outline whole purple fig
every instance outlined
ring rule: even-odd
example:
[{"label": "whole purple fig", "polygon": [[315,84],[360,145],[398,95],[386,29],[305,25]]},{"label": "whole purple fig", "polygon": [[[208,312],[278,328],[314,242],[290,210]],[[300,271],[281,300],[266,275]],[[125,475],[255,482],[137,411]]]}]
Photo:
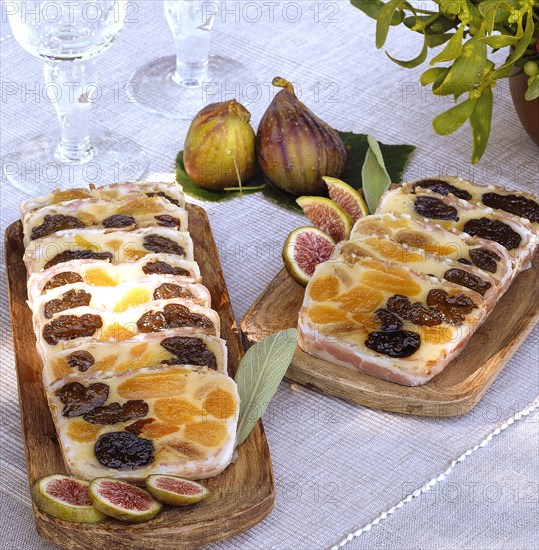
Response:
[{"label": "whole purple fig", "polygon": [[250,124],[251,113],[242,105],[234,99],[229,101],[211,104],[202,109],[192,121],[185,140],[183,161],[187,174],[198,186],[212,190],[221,190],[226,187],[235,186],[245,182],[254,175],[256,166],[255,143],[255,133]]},{"label": "whole purple fig", "polygon": [[284,88],[275,97],[262,118],[257,133],[257,158],[260,167],[274,186],[284,191],[298,195],[319,195],[327,192],[327,186],[321,178],[325,176],[339,177],[344,169],[347,159],[347,152],[344,144],[337,132],[308,109],[296,96],[292,84],[281,77],[274,77],[272,85]]}]

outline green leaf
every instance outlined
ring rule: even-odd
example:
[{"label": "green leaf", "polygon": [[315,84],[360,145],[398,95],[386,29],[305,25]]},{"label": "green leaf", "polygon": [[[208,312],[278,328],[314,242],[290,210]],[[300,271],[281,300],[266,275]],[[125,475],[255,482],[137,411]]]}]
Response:
[{"label": "green leaf", "polygon": [[[361,175],[362,169],[369,146],[366,134],[357,134],[350,132],[338,132],[348,151],[348,160],[344,170],[340,177],[344,181],[356,189],[362,188],[362,179]],[[379,143],[385,163],[386,168],[391,178],[392,182],[399,183],[402,181],[402,175],[411,155],[417,149],[412,145],[388,145]]]},{"label": "green leaf", "polygon": [[264,188],[262,192],[265,197],[270,201],[277,205],[293,211],[301,213],[302,211],[301,207],[296,203],[297,196],[285,192],[278,189],[272,185],[268,182]]},{"label": "green leaf", "polygon": [[530,43],[534,33],[535,26],[532,15],[528,14],[524,31],[520,40],[504,64],[497,69],[493,74],[493,78],[501,78],[505,75],[505,71],[511,67],[524,54]]},{"label": "green leaf", "polygon": [[440,135],[448,135],[454,132],[468,120],[472,113],[475,105],[475,101],[467,99],[439,115],[433,120],[433,126],[436,132]]},{"label": "green leaf", "polygon": [[463,24],[453,35],[442,51],[431,60],[429,64],[433,65],[437,63],[447,61],[451,61],[459,57],[462,51],[463,46],[462,44],[464,28],[465,28]]},{"label": "green leaf", "polygon": [[486,148],[490,135],[492,119],[493,101],[493,96],[492,89],[487,86],[482,92],[480,97],[474,102],[475,106],[470,117],[470,123],[472,130],[473,140],[472,163],[475,164],[480,160]]},{"label": "green leaf", "polygon": [[438,95],[454,95],[456,99],[465,92],[470,90],[479,83],[483,74],[484,68],[487,62],[487,50],[486,44],[481,43],[475,36],[466,42],[463,47],[460,55],[455,61],[450,69],[448,74],[440,86],[432,91]]},{"label": "green leaf", "polygon": [[266,409],[271,399],[276,392],[289,366],[297,346],[297,334],[296,329],[289,329],[275,334],[257,343],[250,348],[242,359],[235,377],[240,398],[240,407],[237,430],[236,447],[245,441]]},{"label": "green leaf", "polygon": [[378,13],[376,31],[376,47],[381,48],[386,41],[390,25],[393,17],[400,4],[402,4],[404,0],[390,0],[382,6]]},{"label": "green leaf", "polygon": [[[351,4],[358,9],[373,19],[377,19],[381,10],[385,4],[380,0],[351,0]],[[397,25],[401,23],[403,19],[403,15],[402,12],[395,12],[392,17],[390,24],[393,25]]]},{"label": "green leaf", "polygon": [[418,66],[424,62],[427,56],[428,48],[427,35],[424,36],[424,41],[422,49],[418,56],[408,61],[404,61],[393,58],[390,54],[386,52],[386,54],[392,61],[405,68],[414,68]]},{"label": "green leaf", "polygon": [[512,46],[519,41],[519,37],[515,36],[501,35],[496,35],[492,36],[481,37],[479,40],[485,43],[492,48],[496,49],[503,48],[508,46]]},{"label": "green leaf", "polygon": [[421,75],[420,79],[420,83],[424,86],[431,84],[435,85],[435,83],[441,83],[448,73],[450,68],[432,68],[428,69]]},{"label": "green leaf", "polygon": [[445,43],[451,39],[454,33],[448,33],[444,34],[426,34],[427,43],[429,48],[435,48]]},{"label": "green leaf", "polygon": [[363,193],[370,213],[374,213],[383,194],[388,189],[392,182],[390,177],[387,171],[379,144],[370,134],[367,139],[369,146],[362,169]]},{"label": "green leaf", "polygon": [[527,90],[525,94],[525,99],[528,101],[532,101],[539,98],[539,75],[535,75],[528,79],[528,85]]},{"label": "green leaf", "polygon": [[[236,191],[212,191],[203,189],[196,185],[186,173],[183,158],[183,151],[180,151],[176,158],[176,181],[181,185],[186,193],[201,200],[214,202],[218,202],[241,196],[258,192],[262,189],[244,190],[242,192]],[[263,177],[259,174],[244,184],[247,187],[258,187],[265,184]]]}]

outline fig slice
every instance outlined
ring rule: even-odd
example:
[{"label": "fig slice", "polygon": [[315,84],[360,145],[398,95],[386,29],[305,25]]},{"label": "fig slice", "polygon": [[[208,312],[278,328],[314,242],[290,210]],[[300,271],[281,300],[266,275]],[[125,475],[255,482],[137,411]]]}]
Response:
[{"label": "fig slice", "polygon": [[209,496],[210,492],[206,487],[194,481],[175,476],[155,474],[146,477],[146,486],[149,492],[159,501],[174,506],[184,506],[197,503]]},{"label": "fig slice", "polygon": [[297,204],[301,207],[305,216],[315,227],[327,233],[333,238],[335,242],[339,242],[348,238],[352,228],[352,220],[349,214],[340,206],[335,202],[325,197],[311,196],[303,196],[296,200]]},{"label": "fig slice", "polygon": [[297,229],[290,234],[285,242],[282,255],[285,266],[291,276],[300,284],[305,286],[309,281],[313,274],[318,264],[322,263],[329,259],[335,248],[335,241],[327,234],[317,228],[305,226]]},{"label": "fig slice", "polygon": [[89,493],[89,482],[70,476],[59,474],[53,474],[42,478],[35,483],[32,489],[33,500],[40,510],[52,516],[66,521],[80,523],[95,523],[105,519],[106,515],[93,506]]},{"label": "fig slice", "polygon": [[349,214],[353,222],[354,222],[363,217],[369,215],[369,210],[360,192],[340,179],[331,177],[322,177],[328,188],[330,199],[336,203]]},{"label": "fig slice", "polygon": [[163,506],[158,502],[146,491],[132,484],[112,478],[103,477],[94,479],[90,484],[89,489],[90,498],[95,507],[105,514],[122,521],[137,523],[141,523],[149,520],[155,517]]}]

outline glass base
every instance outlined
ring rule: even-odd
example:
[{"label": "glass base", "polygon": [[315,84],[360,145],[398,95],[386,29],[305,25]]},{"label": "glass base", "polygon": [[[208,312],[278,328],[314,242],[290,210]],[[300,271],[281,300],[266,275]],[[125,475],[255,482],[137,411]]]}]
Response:
[{"label": "glass base", "polygon": [[208,68],[208,80],[199,86],[185,86],[174,82],[173,78],[176,68],[176,56],[167,56],[153,61],[137,70],[131,77],[126,89],[127,94],[130,100],[146,111],[171,119],[191,120],[198,111],[208,104],[225,101],[235,98],[245,105],[257,100],[260,92],[256,81],[251,71],[242,64],[231,59],[217,56],[210,56]]},{"label": "glass base", "polygon": [[55,153],[58,146],[58,136],[39,136],[15,147],[2,158],[2,179],[29,195],[43,195],[55,189],[66,189],[72,187],[84,187],[90,184],[102,185],[115,182],[136,181],[141,180],[148,168],[148,160],[142,148],[132,140],[108,132],[92,136],[93,155],[84,163],[62,163]]}]

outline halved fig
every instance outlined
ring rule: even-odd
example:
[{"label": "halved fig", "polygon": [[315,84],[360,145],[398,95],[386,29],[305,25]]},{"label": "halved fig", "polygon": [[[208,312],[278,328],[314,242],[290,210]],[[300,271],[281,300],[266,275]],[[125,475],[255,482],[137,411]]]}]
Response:
[{"label": "halved fig", "polygon": [[58,474],[53,474],[37,480],[32,489],[32,494],[34,502],[40,510],[52,516],[69,522],[88,523],[95,523],[105,519],[106,515],[93,506],[89,493],[89,482],[69,476]]},{"label": "halved fig", "polygon": [[353,222],[354,222],[363,217],[369,215],[369,211],[365,201],[359,191],[354,188],[343,181],[339,179],[331,177],[323,177],[328,189],[330,199],[336,203],[349,214]]},{"label": "halved fig", "polygon": [[340,206],[332,200],[324,197],[312,196],[303,196],[296,199],[297,204],[301,207],[306,218],[317,228],[328,234],[337,242],[347,239],[349,236],[353,225],[351,216]]},{"label": "halved fig", "polygon": [[184,506],[197,503],[209,496],[210,492],[207,488],[197,482],[174,476],[156,474],[152,474],[146,478],[146,486],[149,492],[158,500],[164,503],[175,506]]},{"label": "halved fig", "polygon": [[129,483],[111,478],[95,478],[90,484],[89,489],[90,498],[94,506],[103,513],[122,521],[140,523],[147,521],[155,517],[163,506],[158,502],[146,491]]},{"label": "halved fig", "polygon": [[285,266],[292,277],[300,284],[304,286],[308,283],[314,272],[318,264],[322,263],[329,259],[335,248],[335,241],[327,234],[317,228],[305,226],[295,230],[288,237],[284,245],[282,255]]}]

